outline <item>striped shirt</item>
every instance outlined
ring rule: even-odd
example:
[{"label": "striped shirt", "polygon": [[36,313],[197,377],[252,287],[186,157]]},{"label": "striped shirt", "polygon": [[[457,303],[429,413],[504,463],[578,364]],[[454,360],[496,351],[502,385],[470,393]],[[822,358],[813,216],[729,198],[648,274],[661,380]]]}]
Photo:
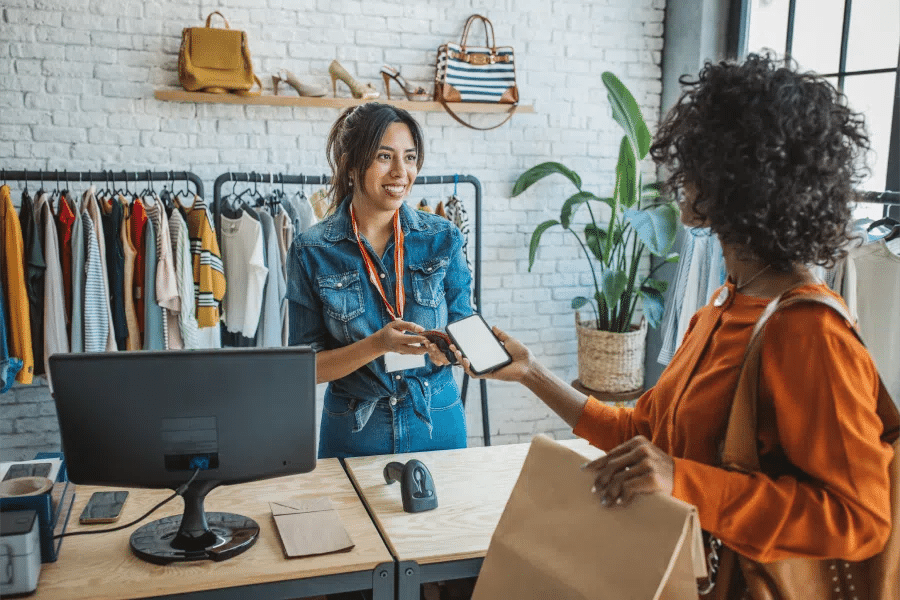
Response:
[{"label": "striped shirt", "polygon": [[93,222],[86,209],[82,215],[82,220],[85,255],[84,278],[83,319],[84,326],[83,343],[85,352],[103,352],[106,348],[106,344],[109,334],[108,303],[104,282],[104,271],[101,259],[101,254]]},{"label": "striped shirt", "polygon": [[192,208],[188,211],[187,218],[188,231],[193,262],[193,275],[196,305],[196,316],[199,328],[218,326],[220,317],[220,304],[225,296],[226,282],[222,259],[211,215],[205,203],[199,196],[195,196]]}]

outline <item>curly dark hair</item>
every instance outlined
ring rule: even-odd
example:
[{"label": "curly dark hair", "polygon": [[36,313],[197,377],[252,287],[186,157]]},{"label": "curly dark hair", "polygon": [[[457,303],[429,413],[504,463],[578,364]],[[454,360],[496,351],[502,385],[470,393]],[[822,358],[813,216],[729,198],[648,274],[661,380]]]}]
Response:
[{"label": "curly dark hair", "polygon": [[855,186],[865,171],[864,160],[870,145],[862,115],[848,108],[845,96],[819,75],[800,72],[769,55],[750,54],[742,63],[727,61],[706,63],[695,81],[682,76],[680,82],[686,89],[660,126],[650,150],[652,157],[670,173],[666,183],[671,190],[692,184],[698,192],[690,207],[723,242],[743,248],[746,254],[780,271],[789,271],[797,264],[831,265],[844,254]]}]

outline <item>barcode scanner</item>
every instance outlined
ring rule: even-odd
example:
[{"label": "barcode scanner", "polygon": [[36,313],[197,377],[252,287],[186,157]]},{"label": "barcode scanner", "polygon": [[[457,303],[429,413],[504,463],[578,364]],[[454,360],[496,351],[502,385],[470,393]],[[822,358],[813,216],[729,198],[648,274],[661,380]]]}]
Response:
[{"label": "barcode scanner", "polygon": [[391,462],[386,465],[383,472],[386,483],[390,484],[399,480],[401,484],[401,496],[404,511],[411,513],[421,512],[437,508],[438,503],[433,479],[427,467],[420,461],[416,459],[411,459],[404,464],[397,462]]}]

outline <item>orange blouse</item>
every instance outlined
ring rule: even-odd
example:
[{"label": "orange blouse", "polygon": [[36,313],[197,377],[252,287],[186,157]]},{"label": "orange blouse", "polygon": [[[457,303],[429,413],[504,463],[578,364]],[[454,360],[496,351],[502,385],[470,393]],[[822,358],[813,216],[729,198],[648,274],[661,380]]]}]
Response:
[{"label": "orange blouse", "polygon": [[[891,529],[888,468],[893,452],[880,438],[884,428],[876,412],[878,373],[870,356],[838,313],[822,305],[804,302],[775,313],[766,326],[762,357],[758,439],[760,460],[766,473],[743,474],[715,467],[719,442],[723,439],[743,355],[756,320],[770,300],[736,293],[729,281],[712,298],[728,292],[723,305],[708,304],[693,317],[684,340],[655,387],[643,394],[632,409],[619,409],[590,398],[574,432],[599,447],[608,450],[637,435],[643,435],[675,459],[673,496],[697,506],[702,527],[742,554],[761,563],[797,556],[862,560],[882,550]],[[791,293],[818,291],[837,297],[825,285],[809,285]]]}]

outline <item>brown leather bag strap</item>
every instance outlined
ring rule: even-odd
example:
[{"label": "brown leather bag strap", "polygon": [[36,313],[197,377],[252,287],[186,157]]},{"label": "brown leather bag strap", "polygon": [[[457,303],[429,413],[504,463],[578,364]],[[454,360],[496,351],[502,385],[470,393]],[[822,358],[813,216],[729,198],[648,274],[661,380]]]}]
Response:
[{"label": "brown leather bag strap", "polygon": [[496,45],[493,26],[490,20],[483,16],[478,14],[473,14],[467,19],[461,39],[460,45],[465,49],[470,27],[475,20],[479,19],[484,23],[486,44],[488,48],[494,49]]},{"label": "brown leather bag strap", "polygon": [[211,20],[213,15],[219,15],[225,23],[225,28],[230,29],[229,23],[222,13],[218,11],[214,11],[208,15],[205,26],[210,29],[211,25]]},{"label": "brown leather bag strap", "polygon": [[[813,302],[826,305],[843,317],[861,343],[863,342],[852,318],[843,304],[833,297],[822,293],[801,294],[781,300],[790,290],[772,300],[763,312],[756,324],[745,354],[732,406],[720,459],[722,466],[744,472],[760,471],[760,465],[756,440],[758,427],[757,413],[763,333],[766,324],[774,312],[802,302]],[[889,443],[895,441],[900,433],[900,413],[891,398],[879,374],[879,389],[876,410],[883,423],[884,429],[882,439]]]},{"label": "brown leather bag strap", "polygon": [[476,130],[485,131],[495,129],[506,123],[512,117],[516,110],[518,105],[513,104],[507,113],[506,117],[499,123],[490,127],[478,127],[470,124],[461,119],[450,107],[446,101],[442,96],[438,96],[438,100],[444,108],[456,121],[465,126]]}]

